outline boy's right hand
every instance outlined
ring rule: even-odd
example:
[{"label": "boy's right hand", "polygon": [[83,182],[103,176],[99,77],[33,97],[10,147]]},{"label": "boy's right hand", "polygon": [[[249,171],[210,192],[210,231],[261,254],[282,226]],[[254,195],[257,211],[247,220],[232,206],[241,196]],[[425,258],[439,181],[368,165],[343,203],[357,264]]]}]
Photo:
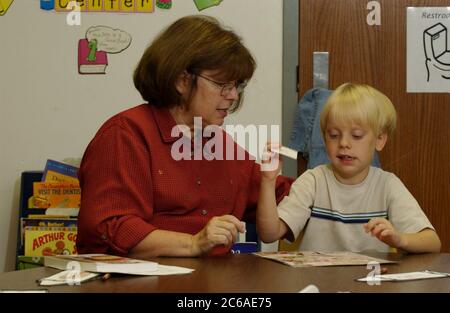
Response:
[{"label": "boy's right hand", "polygon": [[262,155],[261,174],[262,179],[269,180],[275,180],[280,172],[281,170],[281,156],[277,153],[272,150],[279,150],[281,147],[281,145],[277,143],[272,143],[268,141],[265,147]]},{"label": "boy's right hand", "polygon": [[391,223],[387,219],[383,218],[373,218],[367,223],[363,225],[366,232],[370,234],[391,247],[397,248],[401,248],[404,244],[404,240],[401,233],[397,232]]}]

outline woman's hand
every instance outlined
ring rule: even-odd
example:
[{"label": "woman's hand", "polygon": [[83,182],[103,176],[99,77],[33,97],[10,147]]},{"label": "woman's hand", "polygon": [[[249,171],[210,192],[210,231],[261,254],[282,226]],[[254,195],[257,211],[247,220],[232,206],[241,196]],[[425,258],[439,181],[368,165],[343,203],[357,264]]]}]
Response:
[{"label": "woman's hand", "polygon": [[269,181],[274,181],[277,177],[280,172],[281,168],[281,156],[277,153],[272,150],[279,150],[281,147],[281,145],[277,143],[272,143],[268,141],[265,147],[262,155],[261,174],[262,179]]},{"label": "woman's hand", "polygon": [[200,255],[208,253],[215,247],[221,245],[227,247],[231,247],[238,237],[238,232],[243,233],[245,232],[245,223],[240,221],[234,215],[225,215],[221,216],[213,217],[202,230],[193,236],[192,248],[194,255]]},{"label": "woman's hand", "polygon": [[387,219],[383,218],[373,218],[368,223],[364,224],[364,228],[367,233],[371,232],[371,235],[377,237],[381,241],[385,243],[391,247],[397,248],[401,248],[405,245],[404,241],[405,241],[404,237],[401,233],[397,232],[391,223]]}]

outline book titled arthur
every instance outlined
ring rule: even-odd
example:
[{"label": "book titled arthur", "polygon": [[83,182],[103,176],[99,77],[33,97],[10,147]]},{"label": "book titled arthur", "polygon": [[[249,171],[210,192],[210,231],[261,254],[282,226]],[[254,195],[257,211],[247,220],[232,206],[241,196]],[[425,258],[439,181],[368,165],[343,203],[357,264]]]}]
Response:
[{"label": "book titled arthur", "polygon": [[45,218],[45,214],[44,217],[38,218],[21,218],[21,228],[20,226],[21,234],[21,245],[25,244],[24,243],[25,229],[27,227],[32,227],[32,229],[36,229],[37,227],[50,228],[58,227],[65,228],[77,229],[77,219],[73,218],[64,218],[60,217],[56,218]]},{"label": "book titled arthur", "polygon": [[41,256],[63,254],[73,254],[77,253],[76,247],[77,227],[42,227],[26,226],[24,229],[24,246],[25,256]]},{"label": "book titled arthur", "polygon": [[82,271],[108,273],[119,273],[128,274],[147,275],[152,272],[158,270],[158,263],[149,261],[141,260],[118,256],[103,254],[79,254],[77,255],[69,255],[47,256],[45,258],[44,264],[45,266],[63,270],[72,269],[76,269]]},{"label": "book titled arthur", "polygon": [[294,267],[328,266],[364,265],[366,265],[370,262],[377,262],[380,264],[391,263],[395,263],[397,262],[367,256],[362,254],[347,252],[328,252],[302,251],[289,252],[283,251],[277,252],[260,252],[254,253],[258,256],[279,262]]}]

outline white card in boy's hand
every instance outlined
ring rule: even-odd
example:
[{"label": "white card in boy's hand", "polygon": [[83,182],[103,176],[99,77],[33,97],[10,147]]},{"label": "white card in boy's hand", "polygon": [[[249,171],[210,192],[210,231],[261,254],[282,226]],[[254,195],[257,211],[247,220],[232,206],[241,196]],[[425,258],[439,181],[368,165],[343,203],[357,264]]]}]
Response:
[{"label": "white card in boy's hand", "polygon": [[280,146],[282,147],[279,149],[272,149],[272,151],[278,153],[282,155],[296,160],[298,152],[294,150],[284,146]]}]

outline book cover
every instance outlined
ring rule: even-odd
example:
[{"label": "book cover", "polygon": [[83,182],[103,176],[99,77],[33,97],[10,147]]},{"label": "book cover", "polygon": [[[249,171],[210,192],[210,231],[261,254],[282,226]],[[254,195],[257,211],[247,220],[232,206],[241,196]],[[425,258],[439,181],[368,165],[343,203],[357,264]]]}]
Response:
[{"label": "book cover", "polygon": [[33,196],[29,198],[28,208],[79,208],[81,199],[81,189],[78,183],[61,183],[37,182],[33,182]]},{"label": "book cover", "polygon": [[109,273],[139,274],[143,275],[144,272],[148,274],[158,269],[158,263],[154,262],[134,259],[125,257],[102,254],[82,254],[78,255],[68,255],[46,256],[44,262],[45,266],[51,267],[64,270],[74,267],[81,271]]},{"label": "book cover", "polygon": [[76,244],[77,228],[69,227],[40,227],[28,226],[24,228],[25,256],[42,256],[66,254],[67,255],[72,254],[76,254]]},{"label": "book cover", "polygon": [[48,159],[45,166],[42,177],[42,182],[65,182],[74,183],[78,184],[79,182],[77,175],[78,167],[73,166],[68,164]]},{"label": "book cover", "polygon": [[98,51],[96,45],[95,39],[90,42],[86,39],[80,39],[78,45],[78,70],[80,74],[105,74],[108,63],[107,57],[107,53],[103,51]]},{"label": "book cover", "polygon": [[328,266],[360,265],[366,265],[370,262],[377,262],[381,264],[390,263],[397,263],[395,262],[371,257],[364,255],[351,252],[328,252],[302,251],[280,251],[276,252],[259,252],[254,254],[258,256],[276,261],[294,267]]},{"label": "book cover", "polygon": [[36,218],[31,217],[25,218],[21,218],[21,247],[24,243],[24,235],[25,227],[33,226],[34,227],[50,227],[77,228],[77,219],[73,218],[60,218],[62,217],[54,218],[45,218],[45,214],[44,217]]}]

